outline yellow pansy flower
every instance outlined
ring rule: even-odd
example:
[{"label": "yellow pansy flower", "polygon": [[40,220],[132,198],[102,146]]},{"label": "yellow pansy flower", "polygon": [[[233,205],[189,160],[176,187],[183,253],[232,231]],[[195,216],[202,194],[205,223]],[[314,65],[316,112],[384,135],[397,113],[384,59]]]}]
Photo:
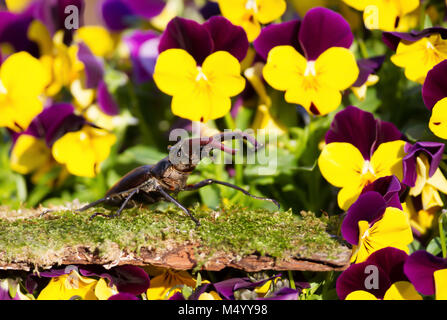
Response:
[{"label": "yellow pansy flower", "polygon": [[368,221],[359,221],[359,238],[358,245],[353,246],[353,254],[351,258],[351,262],[360,263],[364,261],[374,252],[387,247],[393,247],[404,251],[407,253],[409,252],[408,245],[413,241],[413,237],[408,217],[399,209],[392,207],[388,207],[385,211],[382,218],[370,226]]},{"label": "yellow pansy flower", "polygon": [[401,181],[402,177],[402,160],[405,155],[404,147],[406,142],[400,140],[382,143],[373,154],[370,160],[365,160],[361,153],[353,144],[337,142],[326,144],[318,160],[318,165],[323,176],[328,182],[337,187],[342,188],[338,194],[338,203],[340,208],[347,210],[350,206],[358,197],[362,191],[363,187],[379,178],[391,175],[396,175]]},{"label": "yellow pansy flower", "polygon": [[429,37],[423,38],[415,42],[407,43],[405,41],[401,41],[398,46],[395,54],[391,57],[391,61],[396,65],[405,69],[405,76],[411,80],[423,84],[428,72],[436,65],[447,58],[447,40],[443,40],[439,34],[434,34]]},{"label": "yellow pansy flower", "polygon": [[[185,285],[194,288],[196,285],[196,280],[191,277],[187,272],[183,271],[173,271],[166,268],[162,273],[158,275],[151,279],[150,283],[150,287],[146,292],[148,300],[167,300],[171,297],[177,292],[181,291],[181,286]],[[204,300],[209,297],[204,295]]]},{"label": "yellow pansy flower", "polygon": [[420,0],[343,0],[343,2],[357,10],[362,11],[365,25],[367,29],[379,29],[385,31],[392,31],[399,30],[406,31],[405,29],[401,30],[402,26],[401,22],[409,14],[416,10],[420,4]]},{"label": "yellow pansy flower", "polygon": [[33,118],[43,110],[43,102],[41,96],[50,80],[50,76],[42,63],[27,52],[19,52],[8,57],[3,63],[0,68],[0,127],[7,127],[15,131],[25,130],[31,122]]},{"label": "yellow pansy flower", "polygon": [[52,153],[55,160],[60,163],[65,165],[70,173],[78,176],[89,177],[95,177],[100,169],[100,163],[105,160],[109,156],[111,148],[116,141],[116,136],[104,130],[85,125],[80,131],[70,132],[66,134],[55,142],[52,148]]},{"label": "yellow pansy flower", "polygon": [[232,22],[234,24],[242,27],[246,31],[248,39],[250,42],[256,39],[261,31],[261,24],[267,24],[272,22],[281,17],[286,9],[286,1],[282,0],[218,0],[218,2],[222,15]]},{"label": "yellow pansy flower", "polygon": [[264,68],[263,73],[265,80],[274,88],[281,91],[285,91],[285,100],[290,103],[294,103],[302,105],[309,113],[324,115],[334,110],[340,105],[342,97],[341,91],[347,89],[356,81],[359,74],[359,70],[354,55],[348,49],[339,47],[332,47],[325,51],[315,61],[309,61],[291,46],[278,46],[269,51],[267,62]]},{"label": "yellow pansy flower", "polygon": [[229,53],[225,51],[218,51],[213,53],[206,58],[200,67],[193,57],[186,51],[182,49],[168,49],[160,54],[155,67],[154,80],[160,90],[169,95],[173,96],[171,105],[173,113],[178,116],[189,120],[205,122],[222,117],[231,110],[231,97],[241,93],[245,86],[245,80],[240,74],[240,65],[237,59]]}]

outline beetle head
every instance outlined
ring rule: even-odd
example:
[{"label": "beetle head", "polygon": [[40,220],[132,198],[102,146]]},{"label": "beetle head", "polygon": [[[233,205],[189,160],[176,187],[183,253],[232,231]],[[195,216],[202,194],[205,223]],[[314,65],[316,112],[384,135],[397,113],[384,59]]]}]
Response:
[{"label": "beetle head", "polygon": [[245,133],[239,132],[228,132],[219,134],[212,137],[190,138],[181,140],[169,149],[169,160],[179,171],[192,171],[202,159],[210,156],[212,150],[218,149],[227,153],[234,155],[238,150],[225,145],[222,143],[226,140],[242,139],[250,142],[253,146],[254,152],[263,146],[257,142],[255,138]]}]

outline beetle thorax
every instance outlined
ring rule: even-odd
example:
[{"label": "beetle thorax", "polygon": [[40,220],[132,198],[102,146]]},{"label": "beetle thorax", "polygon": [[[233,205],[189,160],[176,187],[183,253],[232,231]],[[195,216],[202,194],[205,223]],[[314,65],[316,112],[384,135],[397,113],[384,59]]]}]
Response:
[{"label": "beetle thorax", "polygon": [[175,167],[177,166],[172,165],[164,172],[162,176],[159,180],[160,182],[171,190],[181,190],[185,188],[187,180],[191,171],[186,171],[178,170],[180,169]]}]

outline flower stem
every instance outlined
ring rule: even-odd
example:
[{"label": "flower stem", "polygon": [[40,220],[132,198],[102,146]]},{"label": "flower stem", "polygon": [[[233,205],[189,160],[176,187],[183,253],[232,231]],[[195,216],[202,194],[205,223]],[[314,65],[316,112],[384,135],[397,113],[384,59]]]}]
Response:
[{"label": "flower stem", "polygon": [[446,236],[444,230],[444,218],[446,217],[447,211],[443,210],[443,211],[440,216],[438,221],[440,238],[441,246],[442,250],[442,254],[443,258],[446,258],[447,256],[446,243]]},{"label": "flower stem", "polygon": [[296,287],[292,272],[291,270],[288,270],[288,274],[290,286],[290,288],[296,290]]}]

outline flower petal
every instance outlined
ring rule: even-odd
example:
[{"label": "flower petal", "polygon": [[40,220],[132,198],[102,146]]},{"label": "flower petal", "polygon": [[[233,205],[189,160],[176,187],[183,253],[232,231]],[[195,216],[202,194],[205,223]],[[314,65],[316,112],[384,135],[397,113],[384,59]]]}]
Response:
[{"label": "flower petal", "polygon": [[432,114],[430,119],[429,126],[430,130],[437,136],[443,139],[447,139],[447,98],[444,98],[437,102],[434,106],[432,110]]},{"label": "flower petal", "polygon": [[271,49],[277,46],[284,46],[286,45],[294,47],[297,51],[301,52],[301,48],[298,39],[298,34],[301,23],[301,21],[296,19],[278,24],[272,24],[267,26],[263,28],[260,35],[256,39],[253,43],[255,49],[258,54],[265,60],[267,60],[268,55]]},{"label": "flower petal", "polygon": [[240,61],[244,59],[246,55],[248,50],[249,44],[246,34],[243,28],[238,26],[233,25],[230,21],[223,17],[219,16],[217,17],[212,17],[207,21],[203,25],[208,31],[211,36],[214,45],[213,50],[214,52],[221,51],[226,51],[235,57]]},{"label": "flower petal", "polygon": [[406,281],[400,281],[392,284],[390,288],[387,291],[384,297],[384,300],[422,300],[422,298],[417,292],[413,285],[410,282]]},{"label": "flower petal", "polygon": [[267,63],[263,70],[263,75],[266,81],[274,88],[278,90],[284,91],[294,87],[299,87],[300,76],[304,75],[306,69],[307,61],[300,53],[290,46],[277,46],[270,51],[268,56]]},{"label": "flower petal", "polygon": [[371,158],[371,166],[373,167],[376,177],[382,177],[391,175],[395,175],[401,181],[403,173],[402,164],[402,160],[405,155],[404,147],[406,142],[401,140],[392,141],[380,144],[379,146]]},{"label": "flower petal", "polygon": [[209,32],[206,27],[192,20],[176,17],[169,22],[161,37],[159,47],[159,52],[162,53],[167,50],[172,49],[181,49],[186,50],[196,61],[200,66],[207,56],[213,52],[214,46],[213,41]]},{"label": "flower petal", "polygon": [[342,187],[352,185],[357,185],[360,179],[360,175],[364,164],[364,160],[359,150],[349,143],[332,143],[325,146],[318,160],[318,165],[323,176],[328,182],[337,187]]},{"label": "flower petal", "polygon": [[207,57],[202,66],[202,70],[208,79],[209,85],[212,86],[213,91],[217,92],[222,95],[232,97],[242,92],[245,87],[245,79],[240,74],[240,65],[237,60],[232,55],[225,51],[218,51]]},{"label": "flower petal", "polygon": [[418,292],[424,295],[435,295],[435,287],[434,272],[443,269],[447,269],[447,260],[434,256],[423,249],[415,252],[410,255],[405,263],[404,267],[404,271],[406,275],[411,282],[415,287]]},{"label": "flower petal", "polygon": [[165,93],[172,96],[176,94],[184,93],[185,94],[193,92],[195,80],[198,72],[196,62],[190,54],[184,50],[180,49],[171,49],[162,52],[158,57],[153,77],[158,88]]},{"label": "flower petal", "polygon": [[350,48],[354,38],[348,22],[340,14],[325,8],[320,7],[309,10],[302,22],[299,33],[299,40],[304,51],[305,55],[308,60],[316,60],[323,52],[332,47],[337,47]]},{"label": "flower petal", "polygon": [[423,99],[426,106],[429,110],[433,109],[436,103],[437,103],[444,98],[447,97],[447,60],[441,62],[428,72],[426,79],[423,86],[422,93]]}]

